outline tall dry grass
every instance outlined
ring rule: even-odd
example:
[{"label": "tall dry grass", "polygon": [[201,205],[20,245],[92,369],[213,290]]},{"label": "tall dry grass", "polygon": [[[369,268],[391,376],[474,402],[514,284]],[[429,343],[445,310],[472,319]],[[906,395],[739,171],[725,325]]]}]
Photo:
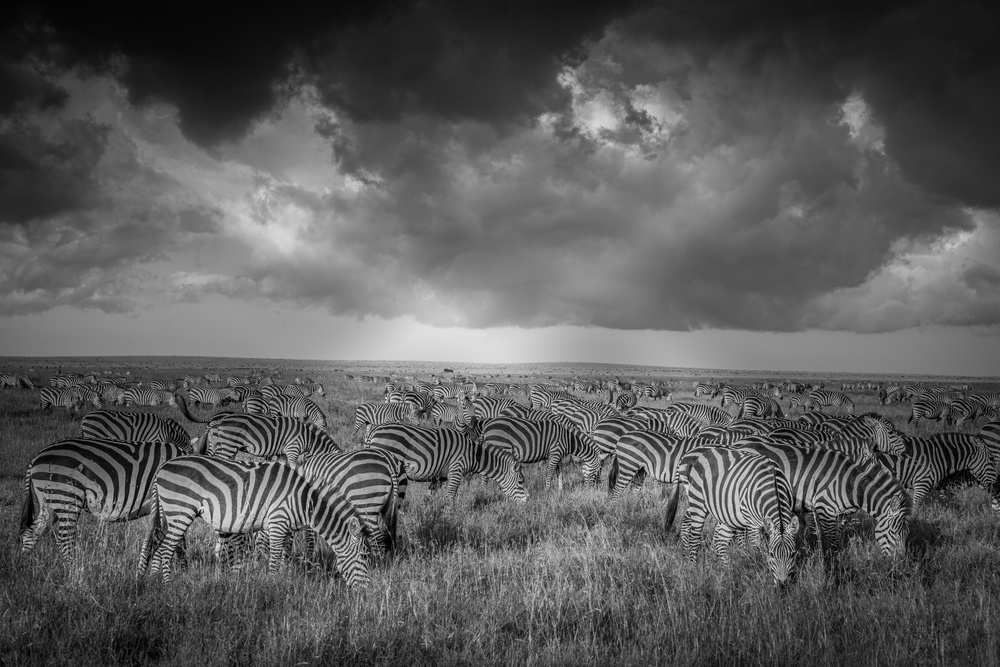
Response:
[{"label": "tall dry grass", "polygon": [[[851,522],[841,573],[829,577],[805,545],[798,580],[784,591],[775,590],[758,554],[737,553],[730,568],[704,554],[698,565],[684,563],[676,532],[662,533],[663,501],[653,483],[610,504],[603,489],[582,488],[578,469],[571,472],[566,493],[543,490],[541,465],[528,472],[529,503],[519,506],[504,502],[496,486],[474,478],[463,484],[455,504],[413,482],[400,524],[401,548],[394,562],[377,568],[367,590],[347,590],[329,562],[313,572],[291,567],[272,577],[260,561],[236,571],[223,571],[213,562],[210,533],[199,523],[189,536],[190,565],[169,586],[150,579],[134,580],[134,566],[148,520],[110,526],[86,517],[80,528],[81,560],[63,563],[49,535],[32,554],[21,555],[16,537],[25,465],[40,447],[78,432],[78,420],[60,412],[40,413],[33,392],[0,393],[0,663],[7,664],[597,664],[991,664],[1000,661],[996,628],[1000,613],[1000,526],[982,489],[961,487],[935,493],[913,523],[909,558],[896,564],[879,556],[868,521]],[[311,373],[327,385],[328,396],[319,398],[337,441],[350,447],[354,404],[375,398],[381,389]],[[903,406],[879,409],[904,426]],[[865,398],[858,410],[876,407]]]}]

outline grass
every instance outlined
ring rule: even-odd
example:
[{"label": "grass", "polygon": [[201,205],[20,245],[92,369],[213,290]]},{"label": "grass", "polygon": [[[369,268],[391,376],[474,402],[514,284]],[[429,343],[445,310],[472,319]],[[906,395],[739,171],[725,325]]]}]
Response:
[{"label": "grass", "polygon": [[[24,469],[39,447],[78,433],[79,421],[63,412],[40,412],[34,391],[0,392],[0,664],[41,664],[585,664],[996,664],[999,660],[997,624],[1000,614],[1000,524],[981,488],[959,487],[933,493],[913,523],[909,558],[896,564],[879,556],[868,521],[853,523],[840,576],[826,577],[819,559],[805,550],[796,583],[776,591],[759,555],[737,551],[729,568],[705,554],[697,565],[684,563],[676,530],[664,535],[661,526],[664,501],[653,483],[610,504],[604,490],[582,487],[578,468],[569,472],[566,492],[544,491],[542,465],[528,469],[528,504],[505,503],[496,485],[476,479],[463,483],[455,504],[427,492],[426,484],[412,483],[400,522],[401,550],[392,564],[378,567],[367,590],[348,590],[329,564],[315,572],[292,567],[270,577],[262,560],[237,571],[223,571],[213,563],[210,532],[197,523],[189,537],[191,564],[170,584],[133,578],[135,562],[149,519],[109,526],[86,515],[80,529],[81,562],[63,563],[49,535],[32,554],[20,554],[17,535]],[[326,385],[328,396],[318,398],[338,443],[353,447],[353,404],[377,398],[381,387],[347,382],[327,368],[307,373]],[[185,370],[152,368],[136,374],[141,378],[176,377]],[[905,405],[879,409],[905,428]],[[876,408],[873,397],[860,396],[858,411]],[[689,397],[689,382],[674,398]],[[921,425],[919,434],[942,429]]]}]

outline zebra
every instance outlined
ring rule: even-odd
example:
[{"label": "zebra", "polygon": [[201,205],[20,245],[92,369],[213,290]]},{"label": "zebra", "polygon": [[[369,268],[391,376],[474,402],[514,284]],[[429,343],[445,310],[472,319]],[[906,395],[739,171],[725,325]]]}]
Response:
[{"label": "zebra", "polygon": [[243,412],[247,414],[252,414],[268,416],[275,416],[271,410],[270,401],[259,394],[255,394],[246,398],[243,402]]},{"label": "zebra", "polygon": [[652,408],[640,407],[627,411],[623,416],[628,418],[646,421],[646,428],[657,431],[673,433],[686,437],[692,437],[696,435],[706,426],[704,422],[687,413],[667,409],[661,410]]},{"label": "zebra", "polygon": [[501,416],[509,409],[515,406],[521,406],[514,399],[508,398],[504,398],[484,397],[480,396],[473,401],[468,401],[467,404],[471,408],[471,412],[480,420],[493,419]]},{"label": "zebra", "polygon": [[976,421],[985,407],[982,403],[970,398],[960,398],[953,400],[949,405],[947,420],[960,429],[967,420],[971,423]]},{"label": "zebra", "polygon": [[399,462],[387,453],[376,449],[365,449],[339,453],[322,453],[300,459],[292,467],[316,487],[325,484],[340,490],[355,508],[366,523],[373,538],[373,545],[381,556],[392,552],[395,548],[397,529],[397,514],[400,503],[404,500],[407,486],[407,477]]},{"label": "zebra", "polygon": [[740,406],[747,396],[755,393],[753,389],[745,387],[740,387],[733,385],[723,385],[720,390],[721,396],[720,407],[725,408],[728,403],[731,403]]},{"label": "zebra", "polygon": [[715,398],[718,394],[720,390],[719,386],[711,383],[695,382],[695,398],[704,395],[710,398]]},{"label": "zebra", "polygon": [[618,412],[622,412],[636,406],[638,402],[636,395],[632,390],[623,390],[610,402]]},{"label": "zebra", "polygon": [[82,383],[84,379],[83,375],[75,373],[69,373],[67,374],[61,374],[54,376],[49,379],[49,386],[52,388],[69,388]]},{"label": "zebra", "polygon": [[431,394],[435,401],[442,402],[448,399],[461,399],[464,395],[464,391],[461,385],[455,384],[437,384],[432,386]]},{"label": "zebra", "polygon": [[300,456],[308,453],[339,452],[340,448],[330,435],[312,425],[287,417],[276,417],[237,413],[233,413],[212,420],[193,448],[195,454],[208,454],[219,458],[234,459],[238,452],[257,457],[284,457],[292,463]]},{"label": "zebra", "polygon": [[563,490],[562,461],[571,456],[582,461],[584,482],[596,485],[600,461],[597,448],[592,441],[575,429],[568,428],[554,421],[535,421],[515,418],[502,417],[492,420],[482,431],[482,447],[495,447],[511,453],[519,467],[526,463],[548,462],[544,487],[548,488],[558,473],[558,489]]},{"label": "zebra", "polygon": [[906,423],[913,423],[915,428],[918,425],[921,419],[928,420],[933,420],[939,422],[943,420],[947,423],[950,413],[950,404],[927,395],[914,399],[911,405],[911,414]]},{"label": "zebra", "polygon": [[678,475],[678,465],[683,456],[701,444],[700,440],[675,436],[643,430],[633,430],[622,435],[618,440],[608,479],[608,495],[610,500],[616,500],[623,494],[638,472],[643,471],[650,477],[664,484],[676,484],[679,480]]},{"label": "zebra", "polygon": [[861,459],[868,459],[875,450],[899,455],[906,451],[907,445],[905,438],[895,431],[887,420],[871,415],[864,415],[838,430],[806,430],[783,428],[774,429],[767,434],[768,438],[787,444],[810,448],[826,448],[839,450]]},{"label": "zebra", "polygon": [[267,401],[268,408],[271,415],[289,417],[312,424],[320,429],[324,429],[328,426],[326,418],[319,406],[310,399],[303,397],[278,396]]},{"label": "zebra", "polygon": [[215,406],[222,406],[228,403],[239,401],[239,395],[235,389],[231,388],[217,388],[211,387],[191,386],[188,391],[188,399],[191,405],[195,406],[199,406],[203,404],[209,404]]},{"label": "zebra", "polygon": [[519,468],[511,455],[493,448],[483,448],[464,433],[450,429],[439,429],[402,424],[384,424],[373,428],[369,435],[367,447],[386,451],[403,463],[407,475],[410,480],[435,482],[447,478],[447,498],[452,501],[456,498],[459,485],[466,474],[477,473],[497,482],[507,499],[517,502],[525,502],[527,497],[520,479]]},{"label": "zebra", "polygon": [[783,418],[783,413],[777,401],[773,398],[756,395],[746,396],[742,404],[737,418],[759,418],[766,419],[774,417]]},{"label": "zebra", "polygon": [[[723,563],[728,563],[728,546],[735,531],[748,530],[752,536],[759,536],[762,529],[768,534],[767,563],[776,583],[782,586],[794,572],[795,534],[798,528],[798,517],[792,514],[792,495],[789,483],[769,459],[751,452],[710,447],[696,448],[684,457],[679,464],[681,480],[686,480],[688,503],[681,525],[681,538],[686,560],[696,562],[703,527],[710,514],[718,520],[713,547]],[[668,519],[674,511],[668,507]]]},{"label": "zebra", "polygon": [[153,505],[149,493],[156,471],[163,463],[182,455],[181,449],[173,445],[161,443],[131,443],[114,440],[72,438],[59,441],[44,448],[34,456],[28,467],[24,482],[25,496],[22,506],[19,537],[22,551],[31,551],[54,517],[56,542],[63,557],[72,558],[76,551],[76,534],[80,513],[86,509],[101,521],[114,522],[133,520],[150,513]]},{"label": "zebra", "polygon": [[149,384],[149,388],[154,390],[161,391],[169,391],[173,392],[176,388],[176,383],[163,380],[151,380]]},{"label": "zebra", "polygon": [[469,414],[465,409],[464,404],[436,403],[431,410],[430,416],[436,426],[439,426],[443,423],[453,424],[457,426],[467,423]]},{"label": "zebra", "polygon": [[160,574],[166,583],[172,577],[170,556],[178,547],[194,519],[199,516],[215,529],[223,546],[222,553],[227,554],[234,535],[259,530],[266,531],[269,547],[268,572],[276,573],[284,560],[292,531],[308,527],[316,531],[335,552],[338,567],[350,587],[364,586],[369,583],[370,532],[353,505],[336,489],[312,485],[289,465],[275,462],[250,463],[199,456],[180,456],[165,463],[158,471],[154,483],[155,515],[140,562],[140,571],[149,570],[153,575]]},{"label": "zebra", "polygon": [[876,463],[867,464],[859,463],[836,451],[812,450],[777,443],[741,446],[739,450],[749,450],[768,458],[778,467],[790,484],[793,500],[793,512],[812,512],[815,518],[821,549],[829,561],[835,555],[839,547],[838,517],[859,510],[864,511],[875,520],[875,540],[884,556],[895,556],[903,554],[909,527],[910,498],[896,478],[888,471]]},{"label": "zebra", "polygon": [[911,498],[914,513],[919,509],[926,495],[948,477],[963,472],[970,472],[975,480],[993,496],[992,505],[994,510],[1000,509],[1000,499],[996,488],[997,470],[986,442],[977,436],[959,433],[941,433],[925,438],[907,438],[907,454],[896,455],[879,452],[875,454],[877,460],[898,478],[905,488],[912,489]]},{"label": "zebra", "polygon": [[362,403],[355,409],[355,426],[353,434],[356,437],[362,428],[369,429],[376,426],[391,423],[404,423],[414,425],[418,423],[416,408],[412,404],[406,403],[398,404]]},{"label": "zebra", "polygon": [[686,414],[702,422],[707,426],[728,426],[734,421],[734,417],[722,409],[712,405],[704,404],[695,404],[683,402],[673,403],[670,409],[674,411]]},{"label": "zebra", "polygon": [[129,388],[123,393],[122,400],[125,405],[131,405],[155,407],[165,403],[171,406],[177,406],[175,395],[165,391],[158,391],[147,388]]},{"label": "zebra", "polygon": [[810,392],[808,396],[813,405],[813,409],[819,410],[825,407],[843,407],[850,413],[854,411],[855,407],[853,400],[843,393],[838,391],[832,390],[816,389]]},{"label": "zebra", "polygon": [[79,392],[72,388],[65,388],[43,387],[40,391],[39,396],[41,409],[45,410],[51,407],[62,407],[67,408],[72,412],[82,409],[84,401]]},{"label": "zebra", "polygon": [[186,453],[192,449],[191,440],[187,431],[176,420],[151,413],[99,410],[88,413],[81,421],[81,436],[90,439],[104,439],[131,442],[159,442],[174,445]]},{"label": "zebra", "polygon": [[208,373],[203,376],[204,380],[209,383],[219,383],[222,381],[221,376],[217,373]]},{"label": "zebra", "polygon": [[27,388],[32,389],[35,385],[27,375],[12,373],[2,373],[0,376],[0,389],[9,387],[18,388]]},{"label": "zebra", "polygon": [[549,408],[553,414],[560,415],[568,419],[580,430],[585,433],[591,433],[595,425],[602,420],[620,415],[608,405],[597,402],[584,402],[571,398],[563,398],[557,397],[552,400]]}]

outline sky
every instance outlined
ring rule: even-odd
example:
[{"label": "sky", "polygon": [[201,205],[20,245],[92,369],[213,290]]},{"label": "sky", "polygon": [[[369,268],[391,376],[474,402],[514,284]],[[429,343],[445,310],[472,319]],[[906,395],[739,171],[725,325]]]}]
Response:
[{"label": "sky", "polygon": [[151,22],[146,12],[24,4],[0,18],[0,355],[185,355],[320,359],[446,360],[499,363],[575,361],[711,368],[1000,375],[1000,30],[986,3],[963,2],[557,2],[470,3],[457,1],[334,3],[319,13],[292,5],[242,14],[181,3]]}]

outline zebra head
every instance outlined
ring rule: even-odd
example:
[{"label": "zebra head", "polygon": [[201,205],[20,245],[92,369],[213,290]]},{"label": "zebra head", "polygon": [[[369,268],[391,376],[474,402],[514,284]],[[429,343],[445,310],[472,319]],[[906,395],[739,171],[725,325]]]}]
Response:
[{"label": "zebra head", "polygon": [[904,491],[900,491],[894,499],[887,510],[875,516],[875,536],[876,542],[884,556],[891,557],[900,557],[905,555],[911,509],[909,495]]},{"label": "zebra head", "polygon": [[478,447],[480,461],[479,472],[484,476],[492,479],[499,484],[504,495],[509,500],[520,503],[526,502],[528,497],[524,487],[524,479],[521,464],[514,459],[509,453],[495,449]]},{"label": "zebra head", "polygon": [[795,538],[798,528],[798,517],[793,515],[788,523],[783,526],[777,525],[781,523],[768,519],[766,527],[768,534],[768,547],[767,562],[777,585],[782,587],[794,573],[795,561]]},{"label": "zebra head", "polygon": [[334,487],[314,487],[310,496],[311,506],[310,519],[311,525],[333,550],[337,558],[337,567],[350,588],[367,586],[370,582],[369,570],[371,565],[373,539],[369,528],[361,519],[356,509]]},{"label": "zebra head", "polygon": [[898,455],[905,453],[906,445],[905,441],[900,433],[896,431],[893,425],[888,419],[876,414],[869,414],[862,417],[865,424],[871,431],[873,439],[875,443],[875,449],[885,452]]}]

